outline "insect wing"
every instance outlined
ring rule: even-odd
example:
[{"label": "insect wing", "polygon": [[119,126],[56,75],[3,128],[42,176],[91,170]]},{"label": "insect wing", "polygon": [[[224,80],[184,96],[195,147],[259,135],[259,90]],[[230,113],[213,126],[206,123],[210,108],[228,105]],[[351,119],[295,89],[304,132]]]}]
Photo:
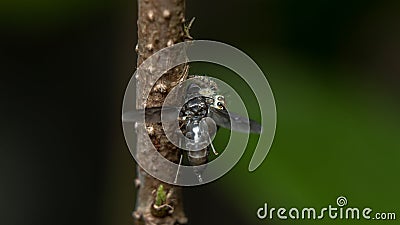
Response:
[{"label": "insect wing", "polygon": [[[210,117],[214,120],[217,125],[235,131],[247,133],[249,127],[251,133],[261,133],[262,129],[262,127],[259,123],[255,121],[239,115],[231,112],[228,113],[228,111],[224,109],[225,110],[220,110],[211,107],[210,109],[211,113]],[[231,124],[231,119],[233,120],[232,123],[232,127]]]},{"label": "insect wing", "polygon": [[146,122],[150,122],[154,123],[157,122],[161,122],[161,111],[163,114],[163,119],[167,121],[174,121],[178,119],[177,116],[179,113],[179,109],[176,107],[156,107],[152,108],[147,108],[144,110],[138,110],[126,112],[123,114],[122,119],[123,122],[141,122],[145,120],[146,118]]}]

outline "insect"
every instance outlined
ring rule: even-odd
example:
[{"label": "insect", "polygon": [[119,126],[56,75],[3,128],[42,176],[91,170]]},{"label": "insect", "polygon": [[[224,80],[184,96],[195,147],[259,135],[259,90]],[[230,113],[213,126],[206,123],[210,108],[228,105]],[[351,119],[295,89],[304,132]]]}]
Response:
[{"label": "insect", "polygon": [[[160,107],[148,108],[144,111],[146,122],[161,122],[161,111],[163,114],[163,119],[172,120],[178,120],[179,124],[179,128],[183,135],[188,141],[182,140],[186,149],[187,160],[191,166],[193,166],[194,173],[200,183],[203,182],[202,174],[206,167],[211,149],[215,155],[219,155],[212,143],[211,136],[215,135],[216,131],[213,127],[212,120],[218,127],[222,127],[236,131],[242,132],[261,133],[261,125],[255,121],[227,111],[224,95],[218,94],[218,88],[215,82],[207,77],[190,75],[188,78],[192,78],[186,88],[184,96],[184,103],[182,107]],[[125,117],[138,121],[137,117],[138,113],[134,114],[130,113]],[[183,155],[182,153],[179,165],[181,165]],[[180,171],[178,166],[177,176]]]}]

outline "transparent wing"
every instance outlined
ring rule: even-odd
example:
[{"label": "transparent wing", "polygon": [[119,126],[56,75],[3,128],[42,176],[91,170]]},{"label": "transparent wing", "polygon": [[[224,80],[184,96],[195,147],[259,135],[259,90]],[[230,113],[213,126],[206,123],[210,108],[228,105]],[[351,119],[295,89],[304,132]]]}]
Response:
[{"label": "transparent wing", "polygon": [[[249,131],[247,127],[250,127],[250,132],[253,133],[258,133],[258,134],[262,132],[262,127],[258,122],[231,112],[227,113],[229,112],[226,110],[219,110],[214,108],[210,108],[211,113],[210,117],[214,120],[217,125],[235,131],[247,133]],[[231,119],[233,120],[232,123],[232,128],[231,125]]]},{"label": "transparent wing", "polygon": [[146,122],[161,122],[161,112],[163,112],[163,116],[165,120],[170,121],[174,121],[178,119],[176,116],[179,112],[179,109],[176,107],[165,107],[163,108],[159,107],[155,107],[153,108],[147,108],[144,110],[138,110],[126,112],[123,114],[122,119],[123,122],[141,122],[145,120],[146,118]]}]

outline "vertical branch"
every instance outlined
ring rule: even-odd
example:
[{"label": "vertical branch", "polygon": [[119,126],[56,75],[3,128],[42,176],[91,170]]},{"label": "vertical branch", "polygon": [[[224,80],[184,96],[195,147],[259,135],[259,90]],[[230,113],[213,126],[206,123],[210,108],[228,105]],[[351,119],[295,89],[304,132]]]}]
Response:
[{"label": "vertical branch", "polygon": [[[162,48],[184,41],[185,37],[184,27],[185,17],[184,13],[185,7],[184,0],[138,0],[139,9],[138,18],[138,43],[136,49],[138,56],[138,67],[147,58]],[[184,224],[188,221],[184,214],[180,187],[165,184],[149,175],[138,166],[138,178],[136,182],[138,189],[136,208],[133,214],[136,224]],[[163,77],[154,84],[149,83],[149,78],[157,68],[148,68],[148,72],[139,73],[137,80],[137,95],[136,108],[141,109],[162,106],[164,100],[168,93],[178,82],[185,74],[184,65],[173,68],[162,76]],[[179,149],[169,142],[163,131],[160,123],[146,123],[146,129],[137,129],[137,157],[140,158],[142,163],[145,163],[155,170],[162,170],[163,165],[153,165],[155,161],[148,157],[149,146],[153,144],[161,155],[173,162],[178,162],[180,153]],[[147,99],[143,94],[143,88],[150,85],[153,87]],[[152,143],[146,143],[144,135],[149,135]],[[175,174],[168,170],[164,171],[169,176],[174,176]]]}]

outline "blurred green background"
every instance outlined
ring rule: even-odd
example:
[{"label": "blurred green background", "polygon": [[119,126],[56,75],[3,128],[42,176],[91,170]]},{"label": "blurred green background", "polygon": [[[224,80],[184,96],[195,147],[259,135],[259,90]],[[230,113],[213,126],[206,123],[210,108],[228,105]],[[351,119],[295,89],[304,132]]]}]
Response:
[{"label": "blurred green background", "polygon": [[[347,197],[349,207],[370,207],[376,212],[395,212],[399,217],[400,185],[398,173],[400,169],[399,115],[400,55],[400,4],[396,1],[293,1],[215,1],[187,1],[187,18],[197,17],[190,34],[197,39],[208,39],[222,41],[241,49],[254,59],[267,76],[275,96],[278,118],[275,140],[266,160],[255,172],[249,173],[247,169],[258,136],[252,135],[245,155],[234,169],[217,181],[200,187],[186,188],[184,192],[186,208],[191,224],[396,224],[396,221],[308,220],[258,220],[255,211],[265,203],[275,207],[313,207],[317,209],[336,204],[336,198],[342,195]],[[120,112],[124,91],[136,64],[135,56],[137,1],[50,1],[4,0],[0,3],[1,65],[0,96],[1,100],[0,215],[1,224],[132,224],[131,214],[135,201],[135,164],[124,142],[120,120]],[[229,80],[244,96],[251,118],[260,119],[255,99],[250,92],[229,70],[213,65],[198,63],[192,66],[192,73],[210,75]],[[222,148],[229,131],[221,129],[215,145]]]}]

